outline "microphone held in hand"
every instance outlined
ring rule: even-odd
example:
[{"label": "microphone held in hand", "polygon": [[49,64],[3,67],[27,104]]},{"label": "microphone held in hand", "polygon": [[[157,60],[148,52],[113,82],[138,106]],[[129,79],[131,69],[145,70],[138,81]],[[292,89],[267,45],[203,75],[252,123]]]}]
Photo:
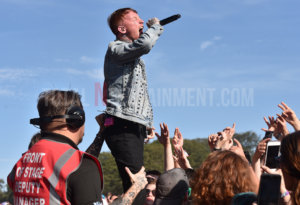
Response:
[{"label": "microphone held in hand", "polygon": [[180,14],[176,14],[176,15],[171,16],[167,18],[160,20],[160,25],[164,26],[165,25],[174,21],[180,18],[182,16]]}]

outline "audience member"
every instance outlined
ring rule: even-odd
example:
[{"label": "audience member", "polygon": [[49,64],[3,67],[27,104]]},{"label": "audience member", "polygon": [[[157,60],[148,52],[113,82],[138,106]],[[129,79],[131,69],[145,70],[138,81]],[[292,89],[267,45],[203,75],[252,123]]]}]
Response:
[{"label": "audience member", "polygon": [[[212,152],[196,172],[194,179],[192,183],[192,199],[195,204],[230,204],[232,199],[236,194],[244,192],[253,192],[257,193],[258,187],[258,181],[252,169],[249,165],[246,159],[231,151],[226,150],[222,151]],[[234,148],[234,151],[237,151],[237,148]],[[238,152],[241,154],[242,152]]]},{"label": "audience member", "polygon": [[169,135],[169,131],[168,126],[164,123],[162,124],[160,124],[161,132],[161,134],[155,133],[157,137],[159,142],[164,146],[164,170],[166,171],[170,170],[174,168],[174,163],[172,151],[172,148]]},{"label": "audience member", "polygon": [[282,140],[281,145],[281,150],[280,148],[281,154],[280,161],[282,172],[283,174],[286,187],[290,194],[292,199],[292,203],[295,204],[300,204],[300,131],[298,131],[288,135]]},{"label": "audience member", "polygon": [[150,183],[148,180],[148,183],[145,188],[146,193],[146,197],[144,205],[153,205],[155,199],[156,185],[156,181],[158,180],[150,180]]},{"label": "audience member", "polygon": [[155,181],[153,180],[157,181],[158,178],[161,174],[161,172],[157,170],[149,170],[147,171],[146,172],[146,177],[149,184],[150,182],[151,181]]},{"label": "audience member", "polygon": [[187,199],[189,184],[188,179],[184,170],[180,168],[174,168],[163,173],[158,179],[156,184],[156,188],[154,205],[183,205],[186,201],[187,203]]}]

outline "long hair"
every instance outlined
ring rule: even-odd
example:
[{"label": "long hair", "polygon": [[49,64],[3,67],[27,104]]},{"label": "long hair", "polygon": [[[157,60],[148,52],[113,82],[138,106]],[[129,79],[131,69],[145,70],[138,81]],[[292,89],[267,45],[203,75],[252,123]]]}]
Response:
[{"label": "long hair", "polygon": [[194,204],[230,204],[232,199],[235,194],[243,192],[255,192],[255,185],[251,182],[250,168],[248,163],[238,155],[233,152],[227,150],[225,151],[218,151],[211,153],[196,172],[193,180],[192,181],[192,197]]},{"label": "long hair", "polygon": [[300,204],[300,131],[287,135],[282,141],[281,144],[281,165],[282,171],[283,173],[293,177],[293,184],[295,185],[292,191],[291,197],[295,204]]}]

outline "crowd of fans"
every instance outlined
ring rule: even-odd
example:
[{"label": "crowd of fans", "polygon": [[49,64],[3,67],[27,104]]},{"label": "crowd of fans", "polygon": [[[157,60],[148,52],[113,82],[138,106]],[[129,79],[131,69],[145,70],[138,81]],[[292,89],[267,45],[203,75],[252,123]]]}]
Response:
[{"label": "crowd of fans", "polygon": [[[164,123],[160,125],[161,133],[156,133],[157,138],[164,148],[164,173],[153,170],[146,174],[147,182],[144,191],[139,192],[145,195],[141,198],[137,197],[134,203],[147,205],[170,204],[176,204],[180,205],[187,204],[258,204],[260,180],[262,173],[276,174],[281,176],[280,193],[277,204],[300,204],[300,123],[294,111],[283,102],[279,106],[282,110],[282,114],[277,114],[277,118],[272,117],[264,118],[268,128],[262,128],[266,133],[266,137],[260,141],[251,160],[247,159],[242,146],[239,141],[233,138],[235,131],[235,124],[231,127],[227,127],[221,131],[208,137],[208,142],[211,152],[204,162],[198,167],[191,168],[187,153],[183,150],[184,140],[178,128],[175,129],[174,136],[171,141],[168,126]],[[278,158],[280,162],[279,168],[274,171],[264,165],[267,145],[273,135],[281,144],[280,153]],[[290,133],[287,128],[287,122],[294,128],[294,132]],[[109,196],[108,203],[113,203]]]},{"label": "crowd of fans", "polygon": [[[180,131],[177,127],[174,132],[174,136],[171,140],[168,126],[164,123],[160,124],[160,133],[155,133],[158,140],[162,145],[164,149],[164,172],[162,173],[157,170],[152,170],[151,167],[142,168],[138,173],[132,174],[127,167],[125,169],[133,185],[123,194],[118,196],[111,193],[105,196],[102,193],[102,204],[130,204],[153,205],[218,204],[259,204],[259,194],[260,178],[263,173],[281,175],[280,193],[276,204],[300,204],[300,122],[294,111],[283,102],[277,106],[282,109],[282,114],[277,114],[276,118],[272,117],[264,118],[267,128],[261,129],[266,132],[266,136],[258,144],[256,150],[251,159],[247,157],[240,142],[234,138],[235,130],[235,122],[232,127],[227,127],[221,131],[210,135],[208,138],[208,146],[210,147],[211,153],[199,167],[191,167],[188,158],[187,152],[183,149],[184,145],[184,140]],[[266,154],[267,144],[271,141],[272,135],[281,143],[280,154],[277,160],[280,162],[280,166],[275,171],[266,166],[264,158]],[[99,156],[103,142],[104,118],[103,113],[95,118],[100,126],[100,130],[95,139],[86,152],[99,158]],[[29,149],[41,139],[41,134],[38,133],[33,136],[29,145]],[[287,127],[287,122],[294,128],[294,132],[290,133]],[[154,138],[153,132],[149,138]]]}]

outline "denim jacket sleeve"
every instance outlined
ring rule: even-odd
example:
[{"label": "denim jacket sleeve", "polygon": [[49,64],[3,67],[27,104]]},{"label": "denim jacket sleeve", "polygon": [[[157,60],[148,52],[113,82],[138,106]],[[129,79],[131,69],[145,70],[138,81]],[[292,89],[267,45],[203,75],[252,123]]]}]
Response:
[{"label": "denim jacket sleeve", "polygon": [[124,63],[132,61],[136,59],[149,52],[155,44],[157,40],[162,33],[163,32],[163,28],[160,24],[155,24],[152,26],[137,39],[130,43],[124,43],[123,41],[115,42],[109,46],[111,54],[111,56],[113,60],[120,63]]}]

